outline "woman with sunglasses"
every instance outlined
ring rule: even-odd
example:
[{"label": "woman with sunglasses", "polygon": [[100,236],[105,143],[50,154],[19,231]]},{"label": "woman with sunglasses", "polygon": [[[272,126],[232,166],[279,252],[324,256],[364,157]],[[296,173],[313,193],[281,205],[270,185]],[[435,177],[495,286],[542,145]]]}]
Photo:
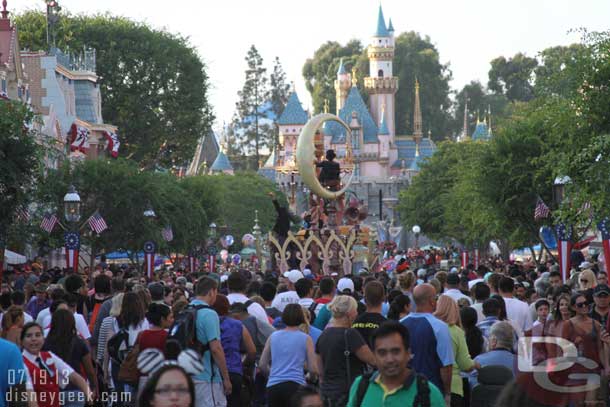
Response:
[{"label": "woman with sunglasses", "polygon": [[[576,363],[569,369],[564,372],[567,374],[580,373],[599,375],[603,371],[608,371],[608,362],[606,344],[610,343],[610,337],[604,328],[596,321],[589,316],[589,303],[584,293],[580,292],[573,295],[570,302],[571,307],[575,315],[564,323],[562,329],[562,337],[570,341],[576,347],[578,356],[589,360],[595,362],[595,367],[587,368],[581,363]],[[589,400],[594,398],[596,394],[582,394],[579,398]],[[566,375],[562,374],[565,379],[569,381]]]}]

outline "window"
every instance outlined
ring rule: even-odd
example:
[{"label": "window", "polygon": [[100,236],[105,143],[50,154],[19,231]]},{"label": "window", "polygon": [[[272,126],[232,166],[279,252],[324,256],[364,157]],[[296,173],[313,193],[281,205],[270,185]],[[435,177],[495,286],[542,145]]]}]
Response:
[{"label": "window", "polygon": [[1,87],[0,91],[5,92],[6,94],[7,90],[7,84],[6,79],[2,78],[1,83]]},{"label": "window", "polygon": [[378,71],[378,77],[382,78],[384,75],[384,73],[382,69],[381,69],[379,70]]}]

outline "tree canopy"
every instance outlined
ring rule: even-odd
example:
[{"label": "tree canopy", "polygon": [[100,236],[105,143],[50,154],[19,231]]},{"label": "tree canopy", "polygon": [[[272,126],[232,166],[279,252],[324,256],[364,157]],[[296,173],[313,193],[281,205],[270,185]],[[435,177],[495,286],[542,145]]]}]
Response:
[{"label": "tree canopy", "polygon": [[[133,159],[147,167],[180,165],[185,166],[191,158],[199,137],[208,132],[214,118],[209,101],[209,84],[205,66],[195,49],[191,46],[186,38],[133,21],[127,18],[108,15],[74,15],[63,13],[55,29],[57,46],[64,50],[80,50],[84,47],[94,48],[97,52],[97,69],[102,97],[102,113],[105,121],[118,126],[121,140],[121,155]],[[19,28],[19,42],[22,47],[32,50],[46,49],[46,21],[43,12],[27,11],[15,17],[16,24]]]}]

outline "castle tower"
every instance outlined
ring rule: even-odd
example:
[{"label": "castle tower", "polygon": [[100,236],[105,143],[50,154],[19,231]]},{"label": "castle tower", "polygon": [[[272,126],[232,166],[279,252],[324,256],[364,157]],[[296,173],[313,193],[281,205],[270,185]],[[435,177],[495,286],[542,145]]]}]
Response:
[{"label": "castle tower", "polygon": [[398,89],[398,78],[393,76],[394,40],[394,29],[392,25],[388,28],[386,25],[381,5],[380,5],[378,14],[376,30],[371,39],[371,42],[367,50],[369,61],[369,76],[364,79],[365,89],[369,95],[370,109],[372,115],[375,123],[380,123],[382,118],[382,106],[385,106],[385,112],[388,129],[393,140],[395,133],[395,94]]},{"label": "castle tower", "polygon": [[345,68],[343,61],[343,58],[341,58],[339,67],[337,73],[337,78],[334,83],[336,94],[336,115],[339,115],[340,110],[344,105],[350,90],[352,86],[352,79],[350,75]]},{"label": "castle tower", "polygon": [[413,139],[418,147],[423,135],[422,122],[422,118],[420,102],[419,89],[419,83],[416,78],[415,85],[415,89],[414,112],[414,117],[413,124],[414,122],[413,133]]}]

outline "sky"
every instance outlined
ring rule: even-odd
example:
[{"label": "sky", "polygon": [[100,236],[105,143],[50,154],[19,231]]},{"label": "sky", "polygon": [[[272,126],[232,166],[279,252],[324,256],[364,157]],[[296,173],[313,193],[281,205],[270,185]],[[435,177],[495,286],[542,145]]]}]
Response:
[{"label": "sky", "polygon": [[[216,128],[231,120],[237,99],[237,93],[243,84],[246,65],[244,58],[253,43],[262,55],[270,73],[274,57],[279,56],[289,81],[293,81],[300,99],[306,109],[311,107],[311,98],[305,87],[301,72],[303,64],[322,43],[331,40],[344,44],[352,38],[360,39],[366,46],[376,27],[379,0],[243,0],[201,1],[183,0],[166,1],[156,0],[58,0],[62,8],[74,13],[92,14],[99,12],[124,16],[187,37],[206,63],[211,85],[210,99],[217,119]],[[473,79],[486,84],[490,60],[501,55],[508,57],[522,51],[531,57],[549,46],[565,45],[580,41],[580,34],[569,31],[583,27],[591,31],[608,30],[610,18],[610,1],[605,0],[382,0],[382,5],[386,19],[391,17],[397,34],[406,31],[415,31],[430,38],[437,48],[442,63],[449,63],[453,74],[452,87],[459,90]],[[8,0],[9,10],[44,9],[44,0]]]}]

